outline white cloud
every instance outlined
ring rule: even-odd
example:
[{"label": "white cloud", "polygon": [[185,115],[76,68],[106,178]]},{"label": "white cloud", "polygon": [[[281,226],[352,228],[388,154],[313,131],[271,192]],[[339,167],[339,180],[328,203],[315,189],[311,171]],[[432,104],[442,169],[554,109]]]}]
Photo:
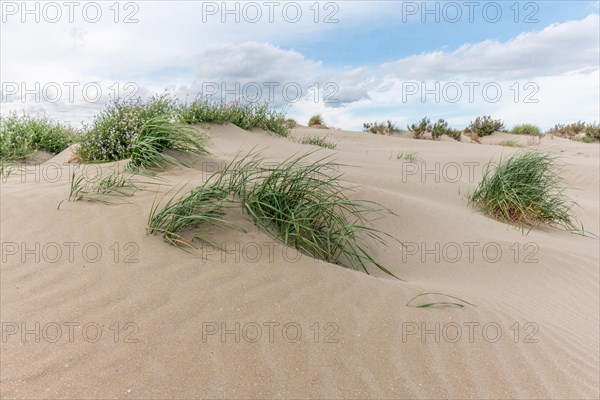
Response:
[{"label": "white cloud", "polygon": [[437,80],[446,80],[456,78],[485,78],[502,80],[549,76],[590,67],[597,67],[600,60],[600,38],[598,34],[600,27],[599,14],[592,14],[582,20],[550,25],[541,31],[524,33],[505,43],[489,40],[473,44],[466,44],[451,52],[436,52],[410,56],[394,62],[387,63],[382,66],[383,73],[404,79]]},{"label": "white cloud", "polygon": [[[261,100],[268,99],[269,90],[265,83],[278,82],[274,104],[281,107],[287,101],[282,91],[284,84],[297,84],[303,94],[298,100],[293,87],[285,94],[295,100],[290,111],[291,115],[303,120],[315,112],[322,112],[333,126],[359,129],[363,122],[372,119],[392,119],[402,124],[425,115],[435,118],[443,117],[455,124],[463,124],[476,115],[491,114],[516,122],[531,121],[545,126],[577,119],[598,119],[600,45],[598,34],[600,23],[598,14],[592,14],[581,20],[551,25],[540,31],[523,33],[505,42],[489,40],[463,45],[455,50],[418,54],[370,67],[335,68],[290,48],[296,42],[318,40],[343,24],[315,24],[309,7],[313,3],[302,3],[305,17],[297,25],[282,22],[254,24],[242,23],[234,29],[214,18],[203,24],[200,2],[175,2],[166,7],[160,2],[142,2],[137,16],[139,24],[125,25],[106,20],[96,24],[23,24],[11,22],[2,25],[0,68],[3,82],[25,82],[29,88],[36,82],[99,82],[106,99],[115,92],[110,89],[118,83],[121,95],[127,94],[124,85],[131,80],[139,87],[138,94],[160,92],[167,88],[181,97],[196,95],[213,82],[230,88],[237,83],[243,87],[255,82],[263,89]],[[3,113],[8,109],[47,110],[74,122],[94,113],[101,104],[61,101],[56,104],[21,103],[16,96],[2,104]],[[444,100],[421,102],[420,93],[403,99],[403,84],[426,81],[430,88],[437,81],[442,86],[455,81],[463,90],[463,98],[455,103]],[[362,24],[366,12],[376,12],[380,18],[388,9],[371,2],[341,3],[337,14],[345,27]],[[475,102],[469,102],[464,82],[496,83],[502,87],[503,97],[496,103],[482,100],[481,88],[476,89]],[[539,86],[538,103],[514,102],[514,88],[516,83],[522,97],[527,93],[523,85],[532,81]],[[323,104],[323,96],[333,96],[339,103]]]}]

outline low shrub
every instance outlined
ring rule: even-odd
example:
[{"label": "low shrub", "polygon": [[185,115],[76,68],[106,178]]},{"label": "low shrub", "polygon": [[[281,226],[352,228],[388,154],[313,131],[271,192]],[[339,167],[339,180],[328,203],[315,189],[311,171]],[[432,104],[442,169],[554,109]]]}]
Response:
[{"label": "low shrub", "polygon": [[30,157],[38,150],[42,150],[53,154],[57,154],[64,150],[73,142],[76,135],[76,130],[68,125],[53,121],[44,116],[33,117],[25,114],[19,115],[12,113],[5,117],[0,116],[0,160],[7,161],[23,159]]},{"label": "low shrub", "polygon": [[441,119],[440,118],[433,126],[431,130],[433,140],[438,140],[442,137],[441,136],[448,133],[450,129],[448,126],[448,124],[445,120]]},{"label": "low shrub", "polygon": [[548,131],[549,134],[556,136],[568,138],[573,138],[573,137],[581,134],[585,134],[585,136],[590,138],[594,141],[600,141],[600,124],[596,123],[587,123],[580,121],[574,123],[568,124],[558,124]]},{"label": "low shrub", "polygon": [[87,127],[78,138],[77,156],[84,162],[105,162],[131,159],[131,165],[143,168],[162,168],[166,163],[175,164],[176,160],[165,154],[163,150],[170,149],[189,152],[197,154],[206,154],[207,135],[191,127],[176,122],[177,109],[174,100],[166,96],[158,96],[146,101],[139,100],[128,102],[116,101],[108,105],[106,109],[94,118],[92,125]]},{"label": "low shrub", "polygon": [[415,140],[416,139],[420,139],[427,132],[431,132],[432,130],[431,122],[430,122],[429,118],[425,117],[417,124],[414,124],[414,123],[407,127],[410,132],[413,132]]},{"label": "low shrub", "polygon": [[460,142],[462,138],[462,131],[451,128],[448,128],[446,132],[445,133],[446,135],[455,140]]},{"label": "low shrub", "polygon": [[372,123],[363,123],[363,132],[370,132],[376,134],[385,134],[401,132],[401,129],[394,124],[389,119],[386,123],[382,122],[380,123],[376,121]]},{"label": "low shrub", "polygon": [[500,120],[494,120],[489,116],[485,116],[481,117],[477,117],[474,121],[471,121],[469,126],[465,129],[476,134],[480,137],[488,136],[495,132],[505,130],[504,123]]}]

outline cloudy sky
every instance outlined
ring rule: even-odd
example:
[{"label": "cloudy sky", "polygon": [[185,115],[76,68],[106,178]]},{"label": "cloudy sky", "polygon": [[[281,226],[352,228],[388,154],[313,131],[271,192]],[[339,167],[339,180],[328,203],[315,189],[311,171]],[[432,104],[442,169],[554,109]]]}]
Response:
[{"label": "cloudy sky", "polygon": [[577,120],[598,121],[600,112],[600,36],[599,3],[595,1],[428,1],[323,1],[289,2],[155,1],[40,2],[1,1],[0,55],[1,113],[13,110],[48,114],[57,119],[78,123],[88,119],[112,98],[144,97],[166,91],[186,100],[202,95],[225,100],[268,101],[302,122],[318,111],[331,126],[359,130],[363,122],[389,119],[403,126],[424,116],[447,119],[453,127],[462,128],[478,115],[489,114],[511,125],[530,121],[544,128]]}]

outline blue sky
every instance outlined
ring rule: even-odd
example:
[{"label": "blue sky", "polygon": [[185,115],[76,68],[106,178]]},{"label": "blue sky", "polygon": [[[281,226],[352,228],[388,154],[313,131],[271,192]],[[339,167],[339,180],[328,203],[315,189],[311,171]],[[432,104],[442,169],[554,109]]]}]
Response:
[{"label": "blue sky", "polygon": [[[545,127],[581,119],[599,120],[600,30],[598,1],[403,2],[399,1],[277,2],[269,22],[267,2],[229,2],[227,7],[238,12],[224,15],[221,2],[188,1],[174,2],[161,1],[119,2],[117,22],[113,2],[98,2],[102,16],[92,23],[79,9],[68,22],[65,7],[58,1],[61,19],[51,23],[48,2],[38,2],[39,23],[23,13],[20,2],[2,2],[2,24],[0,30],[1,113],[18,110],[47,113],[56,118],[76,122],[88,119],[118,92],[122,96],[130,92],[143,97],[166,90],[180,97],[192,97],[212,84],[244,88],[256,83],[264,90],[268,84],[277,83],[273,105],[288,108],[290,116],[303,120],[320,111],[331,125],[356,130],[367,120],[390,119],[402,125],[425,116],[448,119],[452,126],[461,127],[479,114],[492,114],[512,124],[531,121]],[[100,101],[92,101],[83,94],[82,86],[101,87]],[[280,89],[286,85],[300,88],[303,96],[291,100]],[[338,104],[323,102],[327,87],[336,86],[329,94]],[[75,83],[74,98],[68,98],[65,82]],[[284,15],[282,8],[293,11],[300,7],[301,16],[293,23],[294,12]],[[262,13],[257,23],[250,22],[256,9]],[[483,90],[500,91],[499,96],[487,96]],[[451,100],[455,88],[461,91],[458,101]],[[94,9],[89,2],[80,2],[79,6]],[[467,98],[474,82],[474,99]],[[134,23],[124,24],[124,18],[129,15]],[[338,22],[325,23],[327,14]],[[418,85],[416,94],[406,95]],[[30,93],[38,87],[39,97]],[[423,7],[436,12],[425,14]],[[436,92],[422,97],[426,90]],[[258,98],[268,100],[265,92]]]},{"label": "blue sky", "polygon": [[[439,2],[439,22],[435,21],[435,14],[422,15],[423,9],[420,4],[416,14],[405,8],[406,22],[403,22],[403,7],[401,2],[393,1],[374,2],[389,10],[389,14],[384,16],[376,23],[363,24],[359,30],[351,23],[344,24],[342,3],[339,10],[340,21],[329,34],[311,41],[305,41],[301,38],[278,42],[274,39],[276,44],[282,46],[290,46],[303,53],[324,61],[329,65],[342,67],[351,66],[372,65],[413,54],[444,49],[454,49],[463,44],[491,39],[505,41],[523,32],[542,29],[551,24],[584,18],[594,11],[594,2],[586,1],[567,1],[563,0],[536,2],[522,1],[517,8],[513,5],[517,2],[511,0],[495,2],[501,6],[502,16],[496,23],[489,23],[485,21],[480,7],[473,6],[474,14],[472,23],[467,16],[468,7],[460,7],[464,15],[456,22],[451,22],[455,14],[450,15],[451,9],[447,9],[446,16],[451,20],[445,20],[442,8],[443,2]],[[489,8],[489,19],[494,20],[493,9]],[[518,8],[519,23],[515,23],[515,13]],[[429,2],[430,10],[434,10],[435,2]],[[427,19],[424,24],[422,18]]]}]

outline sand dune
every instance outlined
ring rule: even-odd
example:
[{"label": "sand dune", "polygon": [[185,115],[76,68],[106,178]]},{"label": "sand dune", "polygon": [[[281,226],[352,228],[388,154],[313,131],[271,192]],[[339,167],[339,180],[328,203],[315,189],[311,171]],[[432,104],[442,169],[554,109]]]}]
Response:
[{"label": "sand dune", "polygon": [[[211,228],[211,232],[230,253],[207,250],[204,258],[167,245],[159,236],[146,235],[148,215],[157,193],[186,184],[190,189],[241,151],[259,150],[270,163],[318,148],[255,131],[248,132],[228,124],[206,126],[214,138],[210,156],[192,158],[193,168],[177,167],[158,175],[164,180],[131,198],[129,204],[111,205],[66,201],[70,185],[70,150],[4,180],[1,187],[2,265],[0,272],[2,337],[0,396],[8,398],[403,398],[599,398],[599,240],[576,235],[553,228],[538,228],[525,236],[517,228],[498,222],[467,206],[465,194],[479,183],[485,165],[521,150],[493,144],[514,136],[495,134],[481,144],[420,140],[343,131],[302,128],[293,130],[296,136],[317,134],[338,142],[337,150],[322,150],[311,156],[314,160],[329,154],[341,164],[346,179],[356,187],[352,197],[378,201],[399,215],[375,221],[374,226],[392,234],[406,246],[372,247],[373,254],[405,282],[394,280],[375,270],[369,275],[315,260],[284,247],[240,215],[235,216],[248,232]],[[559,156],[571,196],[581,206],[573,210],[588,232],[600,235],[599,146],[546,137],[538,146]],[[447,293],[477,305],[463,308],[444,307],[423,309],[404,306],[420,290]],[[397,157],[399,152],[418,152],[416,164]],[[103,171],[119,168],[114,164],[104,164]],[[50,169],[61,171],[56,180]]]}]

